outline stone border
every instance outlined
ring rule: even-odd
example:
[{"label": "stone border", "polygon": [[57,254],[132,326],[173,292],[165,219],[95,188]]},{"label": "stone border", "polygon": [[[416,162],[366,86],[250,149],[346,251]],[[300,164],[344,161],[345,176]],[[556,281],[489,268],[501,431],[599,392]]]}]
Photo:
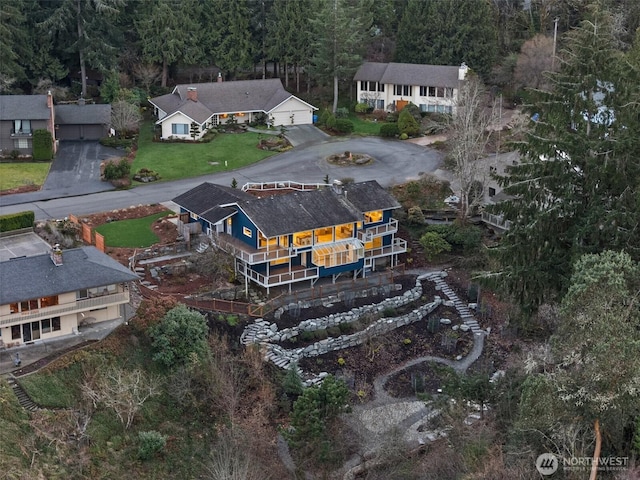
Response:
[{"label": "stone border", "polygon": [[[359,345],[372,337],[386,333],[403,326],[419,321],[441,305],[455,307],[463,321],[462,325],[452,327],[464,331],[472,330],[474,337],[484,335],[468,306],[463,303],[443,279],[447,276],[446,272],[436,272],[417,276],[415,287],[399,296],[388,298],[377,304],[354,308],[344,313],[333,314],[315,319],[303,321],[296,327],[279,330],[277,324],[260,319],[247,326],[241,336],[240,341],[242,345],[258,344],[266,347],[265,359],[271,361],[280,368],[288,369],[295,365],[304,385],[309,386],[317,384],[330,374],[324,371],[316,375],[306,374],[296,365],[301,358],[319,356],[329,352]],[[391,318],[381,318],[363,330],[350,335],[343,335],[322,340],[306,347],[294,349],[286,349],[275,343],[297,336],[302,332],[319,330],[354,322],[364,315],[381,312],[389,308],[399,308],[420,298],[422,294],[422,284],[424,280],[434,281],[436,291],[442,291],[448,300],[435,296],[434,301],[424,305],[402,316]],[[313,304],[306,302],[299,302],[278,309],[276,316],[280,315],[287,309],[308,307]],[[316,305],[338,300],[340,295],[317,301]]]}]

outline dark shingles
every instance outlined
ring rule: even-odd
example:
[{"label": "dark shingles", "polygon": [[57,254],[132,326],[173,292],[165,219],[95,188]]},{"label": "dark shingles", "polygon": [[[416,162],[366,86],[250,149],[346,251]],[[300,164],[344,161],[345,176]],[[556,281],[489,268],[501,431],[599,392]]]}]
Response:
[{"label": "dark shingles", "polygon": [[185,209],[195,214],[202,216],[213,208],[222,205],[234,204],[240,201],[254,198],[253,196],[241,190],[205,182],[182,194],[174,198],[173,201]]},{"label": "dark shingles", "polygon": [[400,203],[386,190],[379,185],[376,180],[363,182],[353,183],[343,186],[344,195],[351,204],[360,212],[367,212],[377,210],[381,210],[396,209],[401,207]]},{"label": "dark shingles", "polygon": [[454,88],[459,85],[458,74],[459,68],[455,66],[429,65],[398,63],[383,63],[365,62],[356,73],[354,80],[374,81],[386,84],[415,85],[424,86],[450,87]]},{"label": "dark shingles", "polygon": [[50,112],[47,106],[47,95],[0,95],[0,120],[44,120],[49,119]]},{"label": "dark shingles", "polygon": [[138,276],[110,257],[100,252],[94,247],[83,247],[63,251],[63,265],[59,266],[54,265],[48,254],[18,258],[0,263],[0,304],[5,304],[54,295],[85,289],[138,280]]},{"label": "dark shingles", "polygon": [[70,104],[68,105],[57,105],[55,108],[55,117],[56,123],[61,125],[76,124],[91,125],[96,124],[107,125],[111,125],[111,105],[107,104],[92,104],[78,105]]}]

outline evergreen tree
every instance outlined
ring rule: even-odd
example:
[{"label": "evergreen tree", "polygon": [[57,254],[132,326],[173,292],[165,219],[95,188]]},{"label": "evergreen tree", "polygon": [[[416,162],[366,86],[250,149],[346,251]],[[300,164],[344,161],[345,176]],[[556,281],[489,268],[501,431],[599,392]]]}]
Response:
[{"label": "evergreen tree", "polygon": [[115,19],[126,0],[62,0],[55,3],[47,18],[42,23],[43,28],[53,32],[74,32],[73,36],[69,38],[69,43],[64,46],[78,55],[78,63],[80,67],[81,83],[82,87],[81,94],[84,98],[87,94],[87,65],[103,70],[115,65],[117,54],[117,38],[120,32],[114,27]]},{"label": "evergreen tree", "polygon": [[610,17],[606,12],[594,11],[592,20],[582,22],[579,28],[567,35],[567,49],[560,53],[561,70],[550,75],[552,91],[538,92],[528,111],[539,115],[539,121],[533,122],[526,141],[520,144],[521,162],[510,168],[508,175],[497,178],[510,198],[491,209],[513,223],[494,253],[501,263],[501,270],[490,275],[528,311],[546,301],[559,299],[558,294],[566,289],[573,261],[585,253],[597,253],[606,249],[627,250],[635,260],[640,256],[640,207],[636,189],[640,179],[640,165],[637,160],[639,117],[637,72],[622,61],[621,54],[614,48]]},{"label": "evergreen tree", "polygon": [[340,81],[351,83],[356,70],[361,65],[368,35],[372,22],[371,10],[366,10],[367,3],[363,0],[359,2],[352,2],[348,0],[319,0],[318,8],[313,16],[312,23],[315,38],[312,62],[313,71],[321,83],[328,84],[333,83],[333,112],[336,112],[338,104],[339,85]]},{"label": "evergreen tree", "polygon": [[483,0],[467,0],[463,2],[456,0],[440,0],[427,2],[416,0],[406,6],[399,28],[396,58],[399,62],[444,65],[459,65],[464,62],[475,71],[484,76],[490,71],[497,51],[497,32],[494,25],[493,11],[490,4]]},{"label": "evergreen tree", "polygon": [[20,47],[26,39],[25,24],[25,17],[23,11],[24,5],[22,0],[15,2],[9,2],[0,8],[0,59],[0,92],[2,92],[15,81],[20,80],[24,77],[24,68],[20,61]]},{"label": "evergreen tree", "polygon": [[180,61],[187,64],[194,64],[203,58],[203,50],[200,46],[202,38],[201,24],[195,19],[200,16],[199,3],[195,0],[185,0],[178,3],[171,0],[157,0],[149,6],[148,15],[141,15],[141,19],[135,23],[142,46],[142,56],[145,61],[157,63],[162,65],[161,84],[162,88],[167,86],[169,66]]}]

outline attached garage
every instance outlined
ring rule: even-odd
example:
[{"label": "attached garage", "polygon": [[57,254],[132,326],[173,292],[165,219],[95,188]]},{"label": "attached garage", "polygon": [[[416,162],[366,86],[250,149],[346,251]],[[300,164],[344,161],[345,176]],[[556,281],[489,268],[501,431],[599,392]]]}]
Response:
[{"label": "attached garage", "polygon": [[111,114],[111,106],[103,104],[72,104],[70,105],[56,105],[55,110],[55,118],[56,138],[61,141],[70,140],[97,140],[108,135],[110,126]]},{"label": "attached garage", "polygon": [[299,125],[312,124],[314,107],[299,99],[296,97],[292,96],[268,112],[268,116],[272,119],[274,125]]}]

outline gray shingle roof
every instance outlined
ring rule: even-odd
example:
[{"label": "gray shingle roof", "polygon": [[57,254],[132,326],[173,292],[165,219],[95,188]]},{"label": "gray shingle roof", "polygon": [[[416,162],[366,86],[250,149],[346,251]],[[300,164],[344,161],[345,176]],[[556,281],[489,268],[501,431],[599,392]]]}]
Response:
[{"label": "gray shingle roof", "polygon": [[[285,90],[280,79],[266,79],[262,80],[252,80],[190,84],[177,85],[171,94],[153,98],[149,101],[169,115],[179,111],[201,123],[208,119],[213,114],[217,114],[241,112],[268,112],[288,99],[294,96]],[[187,99],[188,88],[195,88],[197,93],[197,103]]]},{"label": "gray shingle roof", "polygon": [[54,265],[48,254],[11,259],[0,264],[0,304],[5,304],[75,291],[86,288],[92,288],[137,280],[138,276],[107,255],[100,252],[94,247],[82,247],[63,251],[63,265],[59,266]]},{"label": "gray shingle roof", "polygon": [[346,185],[343,189],[344,194],[339,194],[331,187],[259,198],[238,190],[209,183],[204,183],[172,200],[180,206],[214,223],[232,214],[234,207],[242,210],[268,238],[297,232],[359,221],[363,220],[363,213],[368,211],[394,209],[401,206],[376,180]]},{"label": "gray shingle roof", "polygon": [[239,189],[235,189],[230,187],[205,182],[182,194],[174,198],[173,201],[185,209],[208,220],[213,223],[217,222],[216,218],[222,214],[222,219],[233,212],[225,209],[224,212],[217,213],[213,210],[219,211],[219,206],[224,205],[235,204],[241,201],[254,198],[253,196]]},{"label": "gray shingle roof", "polygon": [[44,120],[49,119],[50,112],[47,106],[47,95],[0,95],[0,120]]},{"label": "gray shingle roof", "polygon": [[365,62],[358,70],[354,77],[354,81],[373,81],[385,84],[393,84],[427,86],[446,87],[456,88],[459,84],[458,75],[459,67],[453,66],[412,64],[400,63],[385,63]]},{"label": "gray shingle roof", "polygon": [[92,125],[96,124],[107,125],[111,124],[111,105],[107,104],[88,104],[82,105],[71,104],[67,105],[55,105],[55,120],[57,124],[66,125],[73,124]]}]

